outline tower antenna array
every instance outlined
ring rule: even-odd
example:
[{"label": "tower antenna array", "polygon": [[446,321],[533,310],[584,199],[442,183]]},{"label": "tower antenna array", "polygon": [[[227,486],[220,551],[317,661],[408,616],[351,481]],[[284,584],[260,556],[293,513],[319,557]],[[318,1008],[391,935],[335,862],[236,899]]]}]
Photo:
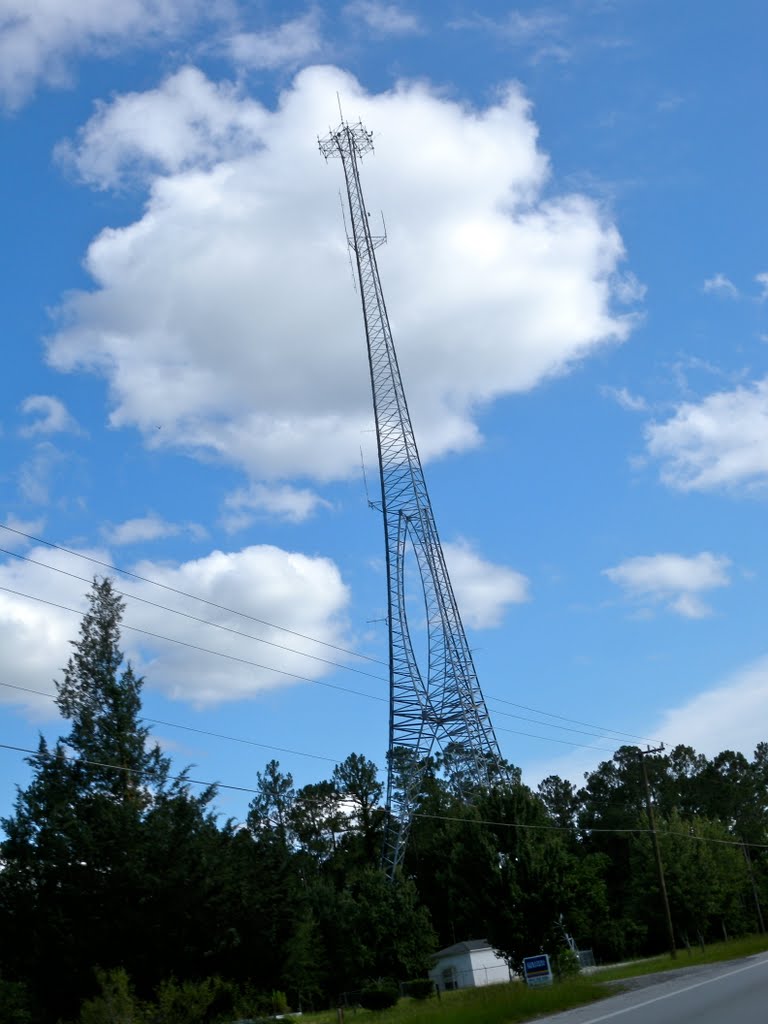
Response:
[{"label": "tower antenna array", "polygon": [[[348,240],[355,257],[366,336],[377,438],[387,566],[390,700],[387,806],[390,813],[382,863],[391,877],[402,862],[414,807],[429,758],[436,757],[455,789],[468,797],[472,790],[485,789],[505,773],[505,767],[477,676],[446,566],[420,461],[395,350],[377,264],[376,250],[386,238],[372,235],[360,178],[360,158],[373,150],[373,135],[360,123],[343,122],[318,144],[323,156],[341,158],[345,178],[351,230]],[[426,666],[419,666],[409,629],[407,553],[413,554],[422,586],[426,625]]]}]

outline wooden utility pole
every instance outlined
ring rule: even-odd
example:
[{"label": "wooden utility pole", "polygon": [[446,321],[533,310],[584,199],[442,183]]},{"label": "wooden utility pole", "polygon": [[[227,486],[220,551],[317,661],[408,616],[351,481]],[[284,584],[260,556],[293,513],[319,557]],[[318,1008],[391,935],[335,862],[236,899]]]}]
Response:
[{"label": "wooden utility pole", "polygon": [[742,851],[744,856],[751,885],[756,908],[758,924],[760,933],[765,933],[765,926],[760,901],[758,889],[754,874],[751,856],[748,850],[747,845],[742,836]]},{"label": "wooden utility pole", "polygon": [[658,871],[659,883],[663,901],[668,932],[670,955],[675,960],[677,956],[673,925],[666,886],[663,866],[656,827],[645,761],[645,757],[652,754],[664,752],[664,744],[656,748],[647,747],[645,751],[637,747],[640,756],[646,801],[647,814],[651,831],[652,839]]}]

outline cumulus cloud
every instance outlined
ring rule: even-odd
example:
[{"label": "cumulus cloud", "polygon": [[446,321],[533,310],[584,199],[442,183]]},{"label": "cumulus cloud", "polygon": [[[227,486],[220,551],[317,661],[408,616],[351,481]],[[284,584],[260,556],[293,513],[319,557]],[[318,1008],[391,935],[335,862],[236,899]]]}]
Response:
[{"label": "cumulus cloud", "polygon": [[751,384],[711,394],[699,402],[684,402],[678,406],[673,416],[663,422],[648,425],[645,432],[648,454],[660,460],[662,481],[681,491],[701,491],[740,486],[750,487],[763,486],[768,482],[768,376]]},{"label": "cumulus cloud", "polygon": [[55,86],[68,83],[71,59],[86,54],[108,54],[123,46],[134,46],[151,38],[173,35],[198,17],[204,6],[199,0],[100,0],[70,0],[64,3],[59,0],[0,0],[0,98],[9,108],[17,107],[32,94],[40,80]]},{"label": "cumulus cloud", "polygon": [[[49,341],[48,360],[57,369],[98,372],[109,381],[113,426],[136,426],[152,447],[168,446],[233,462],[262,484],[299,477],[322,482],[348,476],[358,467],[361,435],[371,424],[369,385],[358,301],[350,286],[347,249],[336,201],[342,168],[322,165],[314,140],[331,116],[336,91],[379,133],[376,155],[363,166],[368,202],[386,210],[390,247],[380,250],[380,263],[408,395],[423,459],[480,442],[474,411],[499,396],[528,390],[570,368],[600,347],[626,339],[633,319],[613,312],[613,283],[625,252],[618,231],[592,200],[580,194],[552,195],[547,189],[549,173],[529,104],[517,86],[509,86],[492,106],[477,111],[446,99],[424,83],[400,83],[387,93],[369,94],[351,77],[332,67],[301,71],[271,112],[187,69],[143,97],[124,97],[97,111],[71,152],[81,174],[96,185],[113,185],[130,167],[154,168],[144,216],[126,227],[106,230],[91,244],[85,261],[95,288],[69,296],[62,311],[67,325]],[[147,128],[161,121],[170,143]]]},{"label": "cumulus cloud", "polygon": [[485,560],[465,541],[443,543],[443,548],[451,580],[465,624],[476,629],[492,628],[500,625],[508,605],[526,602],[529,598],[529,581],[526,576],[508,567]]},{"label": "cumulus cloud", "polygon": [[318,9],[312,9],[302,16],[283,23],[275,28],[258,32],[240,32],[229,38],[228,47],[230,55],[238,64],[253,68],[275,69],[283,67],[294,68],[321,50],[323,44],[320,28],[320,18]]},{"label": "cumulus cloud", "polygon": [[75,142],[65,141],[56,146],[57,159],[75,172],[83,182],[101,189],[116,188],[131,180],[150,181],[154,175],[178,173],[191,168],[206,168],[251,152],[261,144],[268,114],[262,106],[244,96],[232,83],[212,83],[196,68],[186,67],[166,80],[160,88],[141,93],[126,93],[110,103],[97,102],[95,113],[81,129]]},{"label": "cumulus cloud", "polygon": [[240,488],[225,497],[222,523],[230,533],[245,528],[253,523],[257,515],[268,515],[296,523],[303,522],[320,508],[329,506],[319,495],[305,488],[299,488],[288,485],[267,486],[255,483],[246,488]]},{"label": "cumulus cloud", "polygon": [[686,618],[701,618],[711,614],[711,610],[701,598],[701,594],[713,589],[729,585],[730,581],[727,570],[730,565],[728,558],[706,552],[690,557],[669,553],[629,558],[615,567],[603,570],[603,574],[623,589],[627,595],[643,604],[663,603],[672,611]]},{"label": "cumulus cloud", "polygon": [[[345,646],[346,637],[345,613],[350,595],[334,562],[261,544],[232,552],[214,551],[202,558],[175,565],[144,560],[130,568],[141,576],[218,604],[219,608],[134,580],[124,584],[127,594],[165,605],[221,626],[302,651],[327,657],[327,648],[222,609],[231,608],[324,642]],[[147,685],[176,698],[199,706],[254,696],[262,691],[296,683],[286,672],[317,680],[329,675],[329,665],[147,605],[128,596],[124,623],[147,633],[124,629],[122,646],[138,671],[147,675]],[[28,562],[9,559],[0,565],[0,679],[35,689],[52,689],[49,680],[58,677],[70,653],[69,640],[77,636],[78,614],[20,596],[43,597],[46,601],[82,612],[92,566],[71,554],[35,546],[25,553],[27,557],[84,578],[79,580]],[[106,549],[80,552],[106,562],[112,561]],[[0,700],[18,702],[18,693],[0,691]],[[227,658],[201,652],[200,646],[223,653]]]},{"label": "cumulus cloud", "polygon": [[721,273],[717,273],[711,278],[705,280],[703,286],[703,292],[708,293],[717,294],[729,298],[739,298],[739,291],[730,279]]},{"label": "cumulus cloud", "polygon": [[384,3],[377,0],[355,0],[344,7],[344,13],[350,16],[361,20],[367,28],[378,34],[385,35],[405,35],[417,33],[421,30],[419,19],[413,14],[406,11],[394,4]]},{"label": "cumulus cloud", "polygon": [[205,528],[193,523],[179,524],[166,521],[154,513],[150,513],[145,516],[133,518],[118,524],[105,526],[102,531],[105,540],[110,544],[116,546],[121,546],[163,539],[181,534],[186,533],[197,539],[202,539],[205,535]]},{"label": "cumulus cloud", "polygon": [[80,433],[80,427],[61,401],[53,396],[43,395],[33,395],[27,397],[21,404],[21,410],[24,414],[39,417],[19,429],[20,436],[31,437],[62,432]]}]

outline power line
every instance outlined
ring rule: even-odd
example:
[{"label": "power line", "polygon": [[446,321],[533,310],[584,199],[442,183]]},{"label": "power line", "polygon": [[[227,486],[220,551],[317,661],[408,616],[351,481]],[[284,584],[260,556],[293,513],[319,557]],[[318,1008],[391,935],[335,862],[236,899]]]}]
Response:
[{"label": "power line", "polygon": [[593,723],[578,720],[518,703],[500,697],[489,695],[492,699],[508,705],[520,708],[537,714],[546,715],[560,720],[577,724],[600,730],[600,735],[607,733],[652,742],[651,738],[623,731],[604,728]]},{"label": "power line", "polygon": [[498,726],[497,731],[513,734],[571,746],[581,749],[605,751],[612,754],[616,752],[610,748],[605,748],[582,743],[578,741],[572,741],[561,739],[557,737],[548,737]]},{"label": "power line", "polygon": [[[221,657],[268,671],[276,672],[294,679],[315,684],[354,695],[386,703],[386,698],[330,683],[323,680],[318,680],[257,663],[225,652],[216,651],[175,638],[168,637],[139,627],[131,626],[123,621],[122,627],[160,640],[180,645],[207,654]],[[515,730],[500,728],[502,731],[550,742],[560,743],[581,749],[593,749],[611,753],[615,753],[609,748],[592,746],[574,741],[561,740],[555,737],[548,737]],[[28,599],[80,615],[82,611],[52,601],[5,587],[0,585],[0,590]]]},{"label": "power line", "polygon": [[[207,599],[170,586],[68,548],[45,540],[0,522],[0,528],[29,540],[125,575],[184,597],[251,620],[341,652],[376,664],[387,665],[383,660],[314,638],[282,626],[260,619],[247,613],[212,602]],[[277,644],[259,637],[254,637],[236,630],[148,600],[134,595],[123,595],[150,605],[241,636],[319,661],[332,666],[355,672],[385,682],[389,682],[384,677],[365,672],[359,669],[320,658],[316,656]],[[613,729],[608,729],[592,723],[574,719],[545,710],[525,705],[491,694],[486,694],[490,699],[544,716],[599,730],[599,733],[584,733],[584,735],[603,736],[610,733],[614,736],[622,736],[653,742],[649,737]],[[82,581],[91,582],[57,567],[48,565],[7,549],[0,548],[2,552]],[[579,733],[581,730],[560,726],[556,726],[546,722],[538,722],[542,727],[557,728]],[[523,716],[518,716],[497,709],[497,714],[506,715],[528,721],[536,721],[527,719]],[[545,737],[535,737],[531,734],[519,733],[521,735],[529,735],[533,738],[547,739]],[[572,744],[587,748],[587,744]],[[359,691],[347,691],[355,694]],[[595,747],[591,749],[608,749]],[[326,687],[333,685],[325,683]],[[38,600],[32,596],[31,600]]]},{"label": "power line", "polygon": [[[147,724],[153,724],[176,728],[187,731],[265,749],[329,762],[337,764],[343,759],[286,748],[262,743],[245,738],[233,736],[152,717],[141,716],[140,720]],[[53,701],[57,699],[57,695],[31,688],[5,682],[0,682],[0,686],[45,697]]]},{"label": "power line", "polygon": [[[117,591],[118,595],[211,627],[243,638],[248,639],[340,669],[353,672],[383,682],[389,682],[386,678],[356,667],[333,661],[274,642],[195,615],[124,591]],[[91,580],[56,566],[46,564],[14,551],[0,547],[0,552],[34,565],[53,571],[89,585]]]},{"label": "power line", "polygon": [[[117,765],[68,755],[61,752],[57,753],[45,752],[4,743],[0,743],[1,748],[32,755],[38,757],[47,757],[55,761],[59,757],[71,763],[80,764],[120,771],[133,775],[140,776],[150,774],[150,770],[135,769],[122,765]],[[171,781],[179,781],[207,787],[213,787],[255,794],[260,791],[252,788],[217,782],[212,782],[189,778],[186,774],[166,776]]]},{"label": "power line", "polygon": [[[475,825],[545,831],[580,831],[592,833],[621,834],[649,834],[652,830],[648,828],[583,828],[573,827],[551,824],[535,824],[511,822],[414,812],[413,816],[417,818],[455,822]],[[31,755],[35,757],[46,757],[50,760],[62,759],[74,764],[79,764],[119,771],[129,774],[139,776],[151,774],[151,770],[136,769],[120,765],[67,755],[60,750],[55,752],[37,750],[0,742],[0,748]],[[167,780],[203,786],[207,788],[223,789],[254,794],[260,793],[257,789],[232,784],[194,779],[184,774],[166,776]],[[666,837],[673,837],[712,842],[718,844],[743,848],[768,849],[768,844],[746,843],[697,835],[689,833],[676,833],[668,831],[659,834]]]},{"label": "power line", "polygon": [[124,575],[160,588],[172,593],[197,601],[226,612],[246,618],[258,623],[361,659],[384,665],[388,664],[379,659],[301,633],[287,627],[278,625],[241,611],[236,610],[155,580],[149,579],[131,571],[35,536],[0,522],[0,528],[34,542],[92,563]]},{"label": "power line", "polygon": [[[182,646],[203,653],[220,657],[266,671],[273,672],[303,682],[307,682],[346,693],[351,694],[386,703],[386,699],[378,696],[294,673],[257,663],[241,657],[210,649],[175,638],[168,637],[142,628],[129,625],[123,622],[120,627],[157,639]],[[0,585],[0,590],[5,592],[82,616],[82,610],[73,608],[68,606],[6,587]]]},{"label": "power line", "polygon": [[[616,834],[651,834],[652,828],[611,828],[567,826],[550,824],[542,825],[455,816],[414,812],[414,817],[418,818],[438,820],[485,826],[548,831],[579,831],[587,833]],[[679,833],[667,830],[657,834],[666,837],[678,838],[708,842],[741,848],[745,846],[757,849],[768,849],[768,843],[749,843],[698,835],[689,832]]]},{"label": "power line", "polygon": [[[270,666],[266,666],[241,657],[203,647],[177,638],[169,637],[122,622],[123,628],[167,642],[186,647],[193,650],[280,674],[299,681],[315,684],[346,693],[386,703],[385,698],[324,681],[303,676]],[[552,737],[502,727],[498,727],[499,731],[536,739],[546,742],[557,743],[584,750],[594,750],[615,754],[613,749]],[[21,592],[1,585],[0,590],[18,596],[80,615],[82,611],[39,597]],[[537,723],[549,728],[548,723]],[[509,715],[516,718],[524,716]],[[580,732],[582,730],[567,730]]]},{"label": "power line", "polygon": [[614,735],[607,730],[602,732],[588,731],[567,726],[562,726],[517,714],[494,709],[494,714],[503,716],[558,730],[576,733],[590,737],[599,738],[610,740],[614,739]]}]

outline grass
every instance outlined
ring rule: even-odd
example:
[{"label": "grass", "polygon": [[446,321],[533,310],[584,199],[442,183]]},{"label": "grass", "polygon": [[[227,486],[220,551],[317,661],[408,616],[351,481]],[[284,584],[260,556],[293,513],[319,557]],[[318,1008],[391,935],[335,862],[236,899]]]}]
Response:
[{"label": "grass", "polygon": [[[440,999],[432,998],[428,1000],[401,999],[391,1010],[374,1013],[368,1011],[345,1009],[344,1024],[445,1024],[513,1024],[589,1003],[616,993],[607,989],[594,977],[580,977],[547,987],[530,988],[519,982],[494,985],[443,993]],[[302,1024],[338,1024],[336,1011],[319,1014],[303,1015]]]},{"label": "grass", "polygon": [[[616,988],[604,985],[605,981],[626,979],[642,975],[729,960],[768,951],[768,935],[752,935],[706,946],[703,952],[699,947],[678,951],[677,960],[665,955],[600,969],[596,973],[575,978],[551,986],[531,989],[519,982],[495,985],[443,993],[440,999],[433,998],[423,1001],[405,998],[390,1010],[375,1013],[360,1009],[345,1009],[344,1024],[515,1024],[590,1003],[616,994]],[[337,1010],[302,1015],[301,1024],[338,1024]]]},{"label": "grass", "polygon": [[677,953],[677,958],[673,960],[669,954],[602,969],[592,977],[598,978],[602,981],[624,979],[659,972],[729,960],[768,951],[768,935],[751,935],[723,942],[706,945],[703,950],[696,945],[689,951],[684,948]]}]

